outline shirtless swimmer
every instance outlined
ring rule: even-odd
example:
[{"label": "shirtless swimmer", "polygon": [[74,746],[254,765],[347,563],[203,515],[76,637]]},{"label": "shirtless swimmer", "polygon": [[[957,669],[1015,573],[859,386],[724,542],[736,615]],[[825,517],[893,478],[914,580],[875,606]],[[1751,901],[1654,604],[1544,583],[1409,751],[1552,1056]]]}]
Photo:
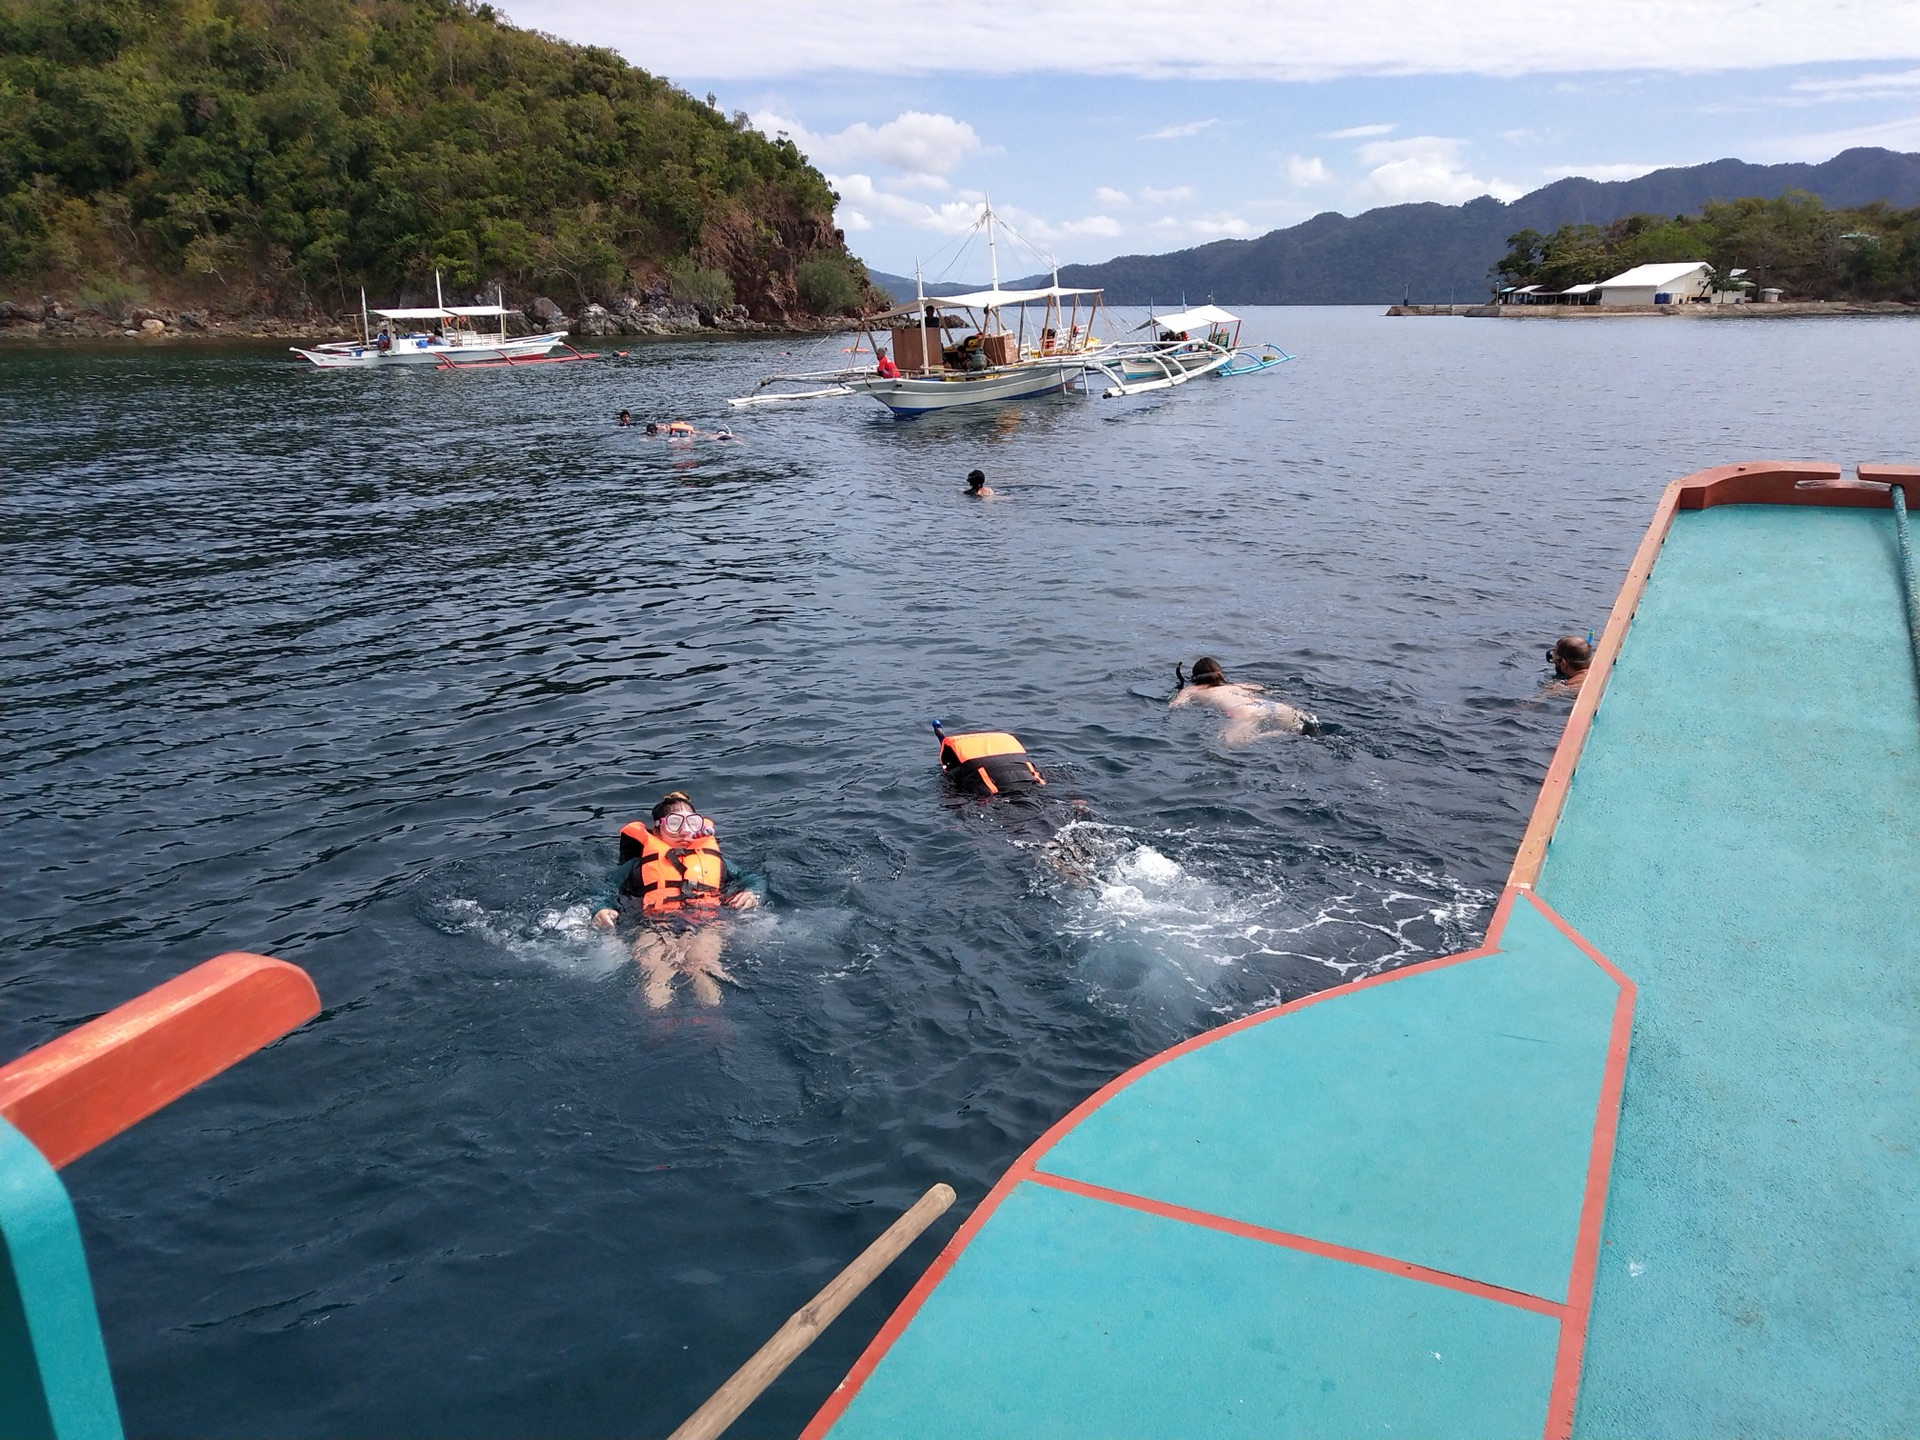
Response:
[{"label": "shirtless swimmer", "polygon": [[1221,735],[1225,744],[1238,745],[1277,731],[1297,734],[1312,733],[1318,724],[1311,714],[1279,700],[1267,698],[1260,685],[1228,681],[1219,663],[1211,657],[1202,657],[1196,661],[1190,678],[1179,664],[1175,668],[1180,687],[1168,703],[1170,708],[1196,703],[1209,705],[1223,712],[1228,722]]}]

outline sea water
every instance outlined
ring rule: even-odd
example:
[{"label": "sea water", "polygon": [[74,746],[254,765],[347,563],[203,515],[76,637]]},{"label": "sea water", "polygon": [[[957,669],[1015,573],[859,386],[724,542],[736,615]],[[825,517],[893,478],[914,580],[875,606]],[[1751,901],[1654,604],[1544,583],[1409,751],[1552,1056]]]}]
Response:
[{"label": "sea water", "polygon": [[[840,341],[659,342],[596,363],[460,374],[315,372],[270,347],[11,348],[0,352],[5,576],[3,1054],[9,1058],[224,949],[266,951],[306,967],[326,1004],[320,1019],[68,1168],[129,1433],[175,1435],[643,1435],[665,1433],[924,1188],[947,1180],[961,1200],[765,1397],[745,1433],[796,1431],[994,1178],[1056,1118],[1131,1063],[1231,1017],[1479,941],[1568,707],[1541,692],[1550,640],[1600,627],[1664,483],[1705,465],[1756,458],[1914,460],[1920,331],[1910,320],[1496,322],[1329,308],[1250,311],[1245,333],[1299,355],[1273,372],[1116,402],[1078,395],[900,424],[867,399],[732,413],[724,402],[773,369],[841,363]],[[624,823],[669,788],[689,789],[737,863],[766,874],[771,903],[735,927],[724,1004],[648,1010],[624,946],[587,923]],[[1224,746],[1217,714],[1166,707],[1176,663],[1202,654],[1320,716],[1327,733]],[[943,792],[928,723],[1016,732],[1052,782],[1038,807],[984,806]],[[740,436],[675,444],[612,424],[620,408]],[[978,466],[1002,498],[960,496]]]}]

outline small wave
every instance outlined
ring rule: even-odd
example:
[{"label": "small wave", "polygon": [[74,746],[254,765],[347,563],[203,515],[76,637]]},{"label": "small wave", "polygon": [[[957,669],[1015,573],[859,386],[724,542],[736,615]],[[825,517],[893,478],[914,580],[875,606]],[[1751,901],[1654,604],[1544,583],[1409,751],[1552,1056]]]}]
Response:
[{"label": "small wave", "polygon": [[1087,823],[1067,827],[1042,849],[1057,878],[1067,880],[1064,934],[1080,944],[1086,976],[1102,994],[1185,991],[1223,1013],[1241,1013],[1422,959],[1455,952],[1476,943],[1495,895],[1449,876],[1404,865],[1377,865],[1316,847],[1254,858],[1178,831],[1146,836],[1125,827]]},{"label": "small wave", "polygon": [[513,958],[594,979],[617,972],[628,960],[628,947],[613,934],[593,928],[589,909],[584,903],[528,912],[491,909],[471,897],[452,895],[431,900],[421,907],[422,918],[440,933],[472,937]]}]

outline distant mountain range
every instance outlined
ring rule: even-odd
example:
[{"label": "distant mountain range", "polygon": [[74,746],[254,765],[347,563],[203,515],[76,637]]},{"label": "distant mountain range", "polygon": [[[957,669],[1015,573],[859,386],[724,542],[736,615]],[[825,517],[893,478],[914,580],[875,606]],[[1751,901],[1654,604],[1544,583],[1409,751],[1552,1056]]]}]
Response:
[{"label": "distant mountain range", "polygon": [[[1506,203],[1485,196],[1454,207],[1427,202],[1378,208],[1350,218],[1331,211],[1252,240],[1225,240],[1168,254],[1121,256],[1103,264],[1062,266],[1061,284],[1103,288],[1109,304],[1171,304],[1214,299],[1224,304],[1385,304],[1407,297],[1417,303],[1480,302],[1492,289],[1488,271],[1507,250],[1507,236],[1528,227],[1548,234],[1564,224],[1608,222],[1633,213],[1692,214],[1709,200],[1776,197],[1790,188],[1808,191],[1831,208],[1850,208],[1881,200],[1902,209],[1920,206],[1920,154],[1856,147],[1820,164],[1755,165],[1733,159],[1659,170],[1630,181],[1602,182],[1573,176]],[[915,295],[913,278],[871,272],[872,281],[904,303]],[[927,294],[957,293],[971,286],[927,286]],[[1046,284],[1048,277],[1026,277],[1007,286]]]}]

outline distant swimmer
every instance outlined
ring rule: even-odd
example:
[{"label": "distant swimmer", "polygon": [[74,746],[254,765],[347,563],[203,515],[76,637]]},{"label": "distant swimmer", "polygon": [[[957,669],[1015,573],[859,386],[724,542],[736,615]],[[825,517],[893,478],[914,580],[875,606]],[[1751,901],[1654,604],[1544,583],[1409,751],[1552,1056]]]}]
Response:
[{"label": "distant swimmer", "polygon": [[1257,684],[1228,682],[1219,663],[1210,656],[1195,661],[1190,678],[1178,663],[1175,670],[1179,688],[1169,702],[1170,708],[1199,702],[1221,710],[1229,720],[1221,736],[1225,743],[1236,746],[1275,732],[1310,734],[1317,730],[1317,721],[1311,714],[1279,700],[1269,699]]},{"label": "distant swimmer", "polygon": [[739,438],[729,429],[723,427],[712,434],[710,438],[718,442],[734,442]]},{"label": "distant swimmer", "polygon": [[623,409],[618,413],[617,424],[622,427],[630,427],[633,423],[629,410]]},{"label": "distant swimmer", "polygon": [[621,828],[622,865],[613,878],[614,903],[595,910],[591,921],[597,929],[612,930],[625,918],[637,918],[641,926],[632,943],[632,955],[645,976],[644,995],[649,1008],[661,1009],[669,1005],[675,976],[685,976],[697,1000],[708,1006],[720,1004],[719,981],[735,982],[722,963],[722,952],[728,929],[721,912],[751,909],[760,903],[761,880],[735,872],[723,859],[712,822],[698,814],[684,791],[665,795],[651,811],[651,823],[635,821]]},{"label": "distant swimmer", "polygon": [[650,420],[646,424],[644,433],[649,436],[658,436],[661,432],[661,428],[658,422]]},{"label": "distant swimmer", "polygon": [[1591,633],[1585,638],[1573,635],[1563,636],[1545,652],[1547,661],[1554,671],[1555,679],[1548,684],[1548,691],[1554,693],[1577,693],[1581,688],[1591,665],[1593,656],[1593,643]]},{"label": "distant swimmer", "polygon": [[998,493],[986,485],[986,476],[982,470],[975,469],[968,474],[965,494],[973,498],[995,498]]}]

